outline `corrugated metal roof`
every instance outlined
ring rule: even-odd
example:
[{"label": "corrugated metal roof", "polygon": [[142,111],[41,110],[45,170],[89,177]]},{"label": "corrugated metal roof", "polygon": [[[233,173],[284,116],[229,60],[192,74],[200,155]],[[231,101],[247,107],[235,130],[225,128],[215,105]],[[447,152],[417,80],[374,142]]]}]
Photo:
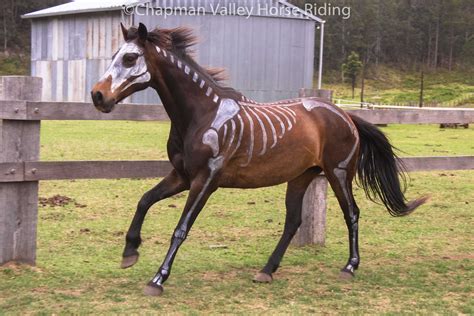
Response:
[{"label": "corrugated metal roof", "polygon": [[149,1],[137,0],[83,0],[79,1],[75,1],[52,7],[37,11],[22,15],[22,18],[35,18],[60,15],[93,12],[116,10],[121,10],[123,6],[130,6],[139,4]]},{"label": "corrugated metal roof", "polygon": [[[22,16],[22,18],[35,18],[71,14],[75,14],[91,12],[95,12],[116,10],[120,10],[124,7],[129,7],[140,4],[151,3],[156,5],[160,1],[152,0],[82,0],[80,1],[76,1],[29,13]],[[298,18],[305,18],[313,20],[319,23],[324,23],[325,21],[318,17],[310,13],[295,6],[284,0],[277,0],[276,3],[295,10],[298,12]],[[188,5],[187,0],[184,5]],[[192,0],[191,5],[195,3]],[[248,4],[246,0],[244,4]],[[252,0],[248,1],[252,3]],[[256,0],[257,3],[260,0]]]},{"label": "corrugated metal roof", "polygon": [[278,2],[281,4],[290,8],[294,8],[294,9],[298,10],[299,13],[308,18],[316,21],[320,23],[324,23],[326,22],[322,19],[292,4],[284,0],[279,0]]}]

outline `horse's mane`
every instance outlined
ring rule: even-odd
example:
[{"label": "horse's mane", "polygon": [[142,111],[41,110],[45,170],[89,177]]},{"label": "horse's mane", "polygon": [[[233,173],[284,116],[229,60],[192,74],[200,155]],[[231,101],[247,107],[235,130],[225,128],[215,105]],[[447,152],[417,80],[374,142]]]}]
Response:
[{"label": "horse's mane", "polygon": [[[195,45],[198,41],[197,37],[194,33],[192,29],[188,27],[181,26],[176,28],[166,29],[156,28],[149,32],[148,35],[147,40],[154,44],[175,54],[197,70],[206,76],[221,88],[225,90],[232,90],[234,89],[222,85],[222,81],[226,80],[227,76],[224,68],[204,67],[196,62],[193,57],[193,50],[190,48]],[[128,40],[135,39],[138,35],[137,28],[131,27],[128,34]]]}]

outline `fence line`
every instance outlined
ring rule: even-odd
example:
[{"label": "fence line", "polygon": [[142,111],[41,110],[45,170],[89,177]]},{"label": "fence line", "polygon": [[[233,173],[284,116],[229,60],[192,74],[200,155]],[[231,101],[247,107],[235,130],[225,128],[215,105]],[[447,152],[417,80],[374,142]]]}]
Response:
[{"label": "fence line", "polygon": [[[419,108],[419,101],[415,101],[395,102],[391,104],[382,103],[351,100],[337,98],[335,100],[335,104],[342,107],[377,108]],[[447,101],[435,102],[437,101],[424,101],[422,109],[439,109],[444,107],[447,109],[452,109],[456,107],[460,104],[462,104],[469,100],[474,98],[474,93],[464,93],[464,94],[454,99]]]},{"label": "fence line", "polygon": [[[109,179],[132,178],[156,178],[166,176],[172,169],[171,164],[167,161],[162,160],[136,161],[131,161],[51,161],[4,163],[0,163],[0,183],[52,180],[83,179]],[[399,159],[408,172],[417,171],[448,170],[459,170],[474,169],[474,156],[436,156],[434,157],[403,157]]]},{"label": "fence line", "polygon": [[[124,120],[147,121],[170,121],[162,105],[138,104],[118,104],[112,113],[103,113],[96,110],[92,103],[80,102],[52,102],[12,101],[6,101],[0,100],[0,119],[28,121],[53,120]],[[474,119],[474,109],[464,108],[412,108],[393,106],[388,107],[384,106],[373,106],[372,110],[364,109],[348,109],[347,112],[355,114],[368,121],[375,124],[396,124],[400,123],[407,124],[426,123],[424,124],[455,123],[471,123]]]},{"label": "fence line", "polygon": [[[0,138],[1,142],[0,151],[0,264],[13,260],[34,264],[36,255],[36,235],[38,204],[38,181],[60,179],[134,178],[161,177],[165,175],[172,169],[169,161],[59,161],[47,162],[39,161],[40,127],[41,120],[125,120],[148,121],[167,121],[168,117],[162,106],[127,104],[118,105],[112,113],[106,114],[98,112],[91,103],[67,102],[40,102],[41,90],[41,77],[0,77]],[[474,123],[474,111],[470,109],[443,110],[437,109],[357,109],[347,111],[357,115],[370,122],[378,124],[399,123]],[[303,223],[294,239],[294,243],[300,245],[311,243],[324,244],[327,182],[323,176],[318,176],[309,187],[306,193],[303,205]],[[409,170],[474,169],[474,156],[462,156],[458,157],[411,157],[403,159]],[[317,96],[330,98],[329,91],[301,89],[301,96]]]}]

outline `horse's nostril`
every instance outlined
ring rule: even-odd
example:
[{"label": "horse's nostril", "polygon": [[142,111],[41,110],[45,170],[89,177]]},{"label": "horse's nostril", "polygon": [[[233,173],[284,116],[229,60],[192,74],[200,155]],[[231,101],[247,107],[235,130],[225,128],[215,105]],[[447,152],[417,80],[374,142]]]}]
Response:
[{"label": "horse's nostril", "polygon": [[104,102],[103,101],[103,96],[101,92],[99,91],[97,92],[96,93],[96,100],[100,103]]},{"label": "horse's nostril", "polygon": [[103,104],[104,100],[103,94],[99,91],[91,91],[91,96],[93,101],[95,105],[99,105]]}]

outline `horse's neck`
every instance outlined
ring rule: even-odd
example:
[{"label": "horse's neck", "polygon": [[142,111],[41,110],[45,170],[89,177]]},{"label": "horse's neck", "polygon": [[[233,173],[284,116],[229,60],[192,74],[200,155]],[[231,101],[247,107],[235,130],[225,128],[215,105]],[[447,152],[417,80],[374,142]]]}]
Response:
[{"label": "horse's neck", "polygon": [[172,122],[180,129],[182,133],[185,133],[191,122],[195,122],[208,113],[216,110],[221,97],[217,91],[215,83],[211,81],[208,77],[178,57],[173,53],[158,47],[156,49],[159,55],[159,69],[162,79],[155,87]]}]

